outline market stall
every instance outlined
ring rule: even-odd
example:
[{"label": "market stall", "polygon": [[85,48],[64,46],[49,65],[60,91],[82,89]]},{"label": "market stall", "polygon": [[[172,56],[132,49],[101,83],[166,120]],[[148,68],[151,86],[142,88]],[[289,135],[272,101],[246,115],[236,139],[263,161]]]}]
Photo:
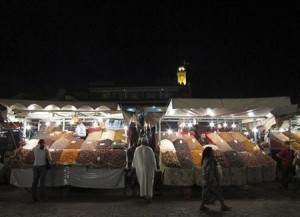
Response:
[{"label": "market stall", "polygon": [[[199,133],[206,133],[206,137],[209,142],[208,146],[212,146],[215,154],[222,167],[223,177],[223,185],[243,185],[247,183],[257,183],[263,181],[270,181],[275,179],[276,167],[276,162],[271,158],[267,152],[260,150],[258,132],[257,127],[262,125],[271,126],[270,121],[275,120],[272,112],[283,114],[281,107],[287,107],[292,106],[289,97],[277,97],[273,98],[224,99],[171,99],[165,114],[160,122],[176,122],[178,127],[174,129],[161,130],[160,126],[159,136],[161,156],[161,167],[165,176],[164,183],[168,185],[182,186],[201,185],[201,163],[202,150],[206,145],[198,149],[198,152],[194,152],[190,147],[185,145],[186,141],[182,136],[187,134],[190,136],[196,135],[195,125],[201,132]],[[197,159],[198,163],[188,167],[185,165],[191,165],[186,162],[190,159]],[[194,182],[185,178],[184,177],[194,176]],[[175,144],[177,139],[181,140],[181,143]],[[180,158],[182,151],[184,151],[184,157]],[[174,149],[169,143],[173,143]],[[166,138],[169,142],[165,142]],[[164,148],[167,144],[168,148]]]},{"label": "market stall", "polygon": [[[30,187],[32,180],[32,168],[34,161],[34,157],[32,149],[37,145],[39,139],[44,139],[52,159],[51,164],[51,168],[48,173],[46,182],[47,186],[60,186],[67,185],[80,187],[99,188],[120,188],[124,187],[124,176],[123,171],[126,165],[126,153],[127,137],[122,113],[117,103],[75,102],[23,101],[14,102],[7,100],[0,100],[2,104],[8,106],[8,118],[13,121],[17,120],[23,122],[23,127],[24,135],[27,135],[24,145],[12,152],[8,163],[11,170],[11,184],[21,187]],[[88,135],[85,140],[73,136],[76,120],[82,119],[87,128]],[[27,133],[35,126],[35,131],[31,136]]]}]

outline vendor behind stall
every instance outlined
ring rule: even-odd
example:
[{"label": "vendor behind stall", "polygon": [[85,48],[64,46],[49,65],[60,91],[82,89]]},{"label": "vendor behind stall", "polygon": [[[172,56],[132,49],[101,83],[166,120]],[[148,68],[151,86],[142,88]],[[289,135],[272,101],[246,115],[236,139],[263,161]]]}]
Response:
[{"label": "vendor behind stall", "polygon": [[74,134],[75,137],[79,137],[81,139],[86,139],[86,128],[84,124],[82,123],[82,119],[78,119],[78,121]]}]

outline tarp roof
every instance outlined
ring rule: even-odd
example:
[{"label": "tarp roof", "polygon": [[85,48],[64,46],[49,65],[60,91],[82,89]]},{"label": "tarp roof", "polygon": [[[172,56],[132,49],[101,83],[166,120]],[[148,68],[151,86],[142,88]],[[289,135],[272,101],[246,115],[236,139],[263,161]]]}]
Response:
[{"label": "tarp roof", "polygon": [[100,114],[101,113],[103,117],[108,116],[114,118],[123,118],[122,113],[119,104],[116,102],[99,102],[77,101],[52,101],[30,100],[6,99],[0,99],[0,104],[8,107],[9,114],[11,112],[15,113],[13,114],[25,115],[29,118],[41,118],[48,117],[46,113],[54,113],[61,117],[67,117],[72,116],[76,111],[79,115],[86,116],[97,116],[96,113]]},{"label": "tarp roof", "polygon": [[224,99],[204,99],[182,98],[177,98],[171,99],[164,117],[169,118],[175,117],[182,118],[196,117],[203,118],[238,118],[242,119],[246,118],[265,117],[269,115],[275,108],[277,113],[283,115],[284,111],[281,107],[294,108],[287,111],[290,112],[295,112],[297,105],[291,105],[290,97],[270,97],[268,98],[248,98],[230,99],[232,98]]}]

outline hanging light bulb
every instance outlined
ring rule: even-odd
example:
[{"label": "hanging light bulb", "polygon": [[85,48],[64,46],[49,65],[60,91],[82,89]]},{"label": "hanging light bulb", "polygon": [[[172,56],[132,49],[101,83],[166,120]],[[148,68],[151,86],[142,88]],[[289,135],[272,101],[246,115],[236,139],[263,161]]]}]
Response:
[{"label": "hanging light bulb", "polygon": [[214,122],[212,120],[209,125],[210,127],[214,127]]},{"label": "hanging light bulb", "polygon": [[219,129],[222,128],[221,124],[218,124],[217,126]]},{"label": "hanging light bulb", "polygon": [[225,122],[224,121],[223,125],[225,128],[229,125]]},{"label": "hanging light bulb", "polygon": [[236,128],[236,124],[234,122],[232,125],[232,128]]},{"label": "hanging light bulb", "polygon": [[71,121],[70,119],[70,124],[73,125],[74,125],[75,121],[72,119]]},{"label": "hanging light bulb", "polygon": [[172,134],[172,130],[170,129],[168,129],[167,132],[169,135]]},{"label": "hanging light bulb", "polygon": [[188,123],[188,127],[192,127],[192,123]]},{"label": "hanging light bulb", "polygon": [[46,126],[50,126],[50,122],[48,121],[44,124],[46,124]]}]

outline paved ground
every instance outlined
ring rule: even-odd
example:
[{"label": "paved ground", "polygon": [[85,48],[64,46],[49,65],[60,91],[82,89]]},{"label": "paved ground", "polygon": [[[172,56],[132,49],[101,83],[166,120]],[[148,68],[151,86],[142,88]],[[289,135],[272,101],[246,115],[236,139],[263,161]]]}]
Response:
[{"label": "paved ground", "polygon": [[35,203],[31,202],[31,194],[24,189],[8,185],[0,185],[0,216],[6,217],[13,216],[27,217],[31,216],[48,217],[56,216],[65,217],[82,217],[97,216],[120,217],[128,216],[135,217],[178,217],[209,216],[242,216],[246,217],[253,216],[291,217],[295,216],[300,217],[300,185],[293,184],[288,191],[281,190],[276,182],[258,184],[248,190],[235,187],[223,187],[224,193],[227,204],[233,207],[233,210],[228,212],[221,212],[219,206],[210,206],[210,210],[206,212],[199,211],[199,207],[201,198],[201,188],[197,187],[193,187],[190,199],[184,198],[183,189],[178,187],[163,187],[161,196],[156,196],[151,204],[146,204],[137,196],[130,196],[128,191],[125,197],[123,189],[115,190],[83,189],[77,188],[73,188],[69,194],[63,194],[62,188],[47,188],[47,202],[39,202]]}]

